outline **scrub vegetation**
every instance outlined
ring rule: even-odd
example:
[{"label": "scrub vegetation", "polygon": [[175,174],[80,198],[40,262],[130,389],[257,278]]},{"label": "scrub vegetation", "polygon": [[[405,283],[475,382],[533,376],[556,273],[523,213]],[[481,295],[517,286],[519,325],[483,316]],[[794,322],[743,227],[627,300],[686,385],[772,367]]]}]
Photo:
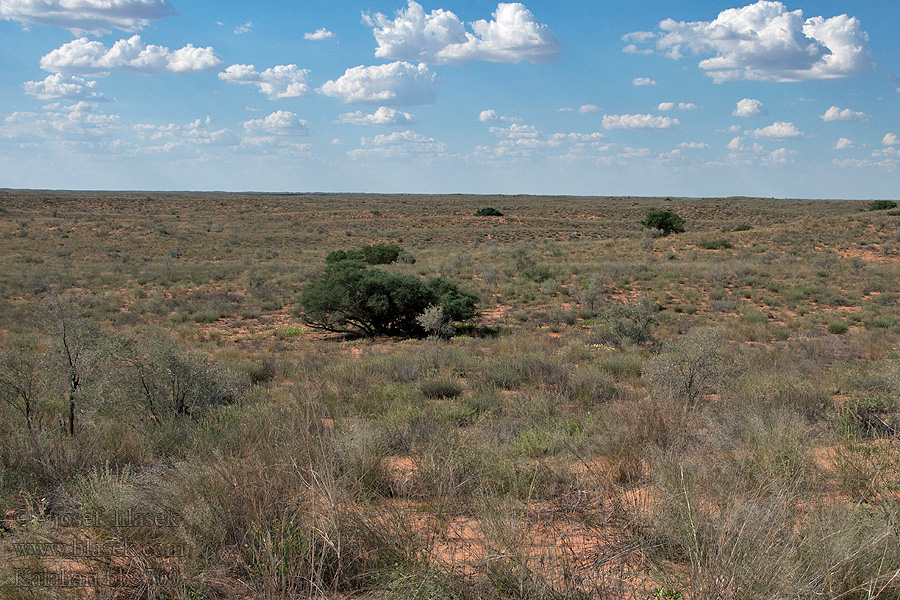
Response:
[{"label": "scrub vegetation", "polygon": [[[867,202],[728,199],[118,193],[0,192],[0,597],[21,599],[53,597],[178,598],[487,598],[884,599],[900,597],[900,355],[900,218]],[[671,233],[647,216],[662,207],[683,221]],[[64,575],[86,577],[71,588],[51,584]],[[486,205],[503,216],[475,216]]]}]

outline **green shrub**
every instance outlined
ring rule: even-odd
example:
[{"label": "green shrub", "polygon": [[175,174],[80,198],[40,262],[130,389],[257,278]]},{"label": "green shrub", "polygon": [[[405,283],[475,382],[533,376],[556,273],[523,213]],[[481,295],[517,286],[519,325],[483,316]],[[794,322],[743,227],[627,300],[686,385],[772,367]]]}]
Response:
[{"label": "green shrub", "polygon": [[868,209],[869,211],[873,211],[886,210],[897,208],[898,204],[897,202],[890,200],[875,200],[870,203]]},{"label": "green shrub", "polygon": [[733,244],[729,240],[723,239],[714,239],[710,240],[703,240],[697,243],[699,246],[705,249],[712,250],[725,249],[729,249],[733,248]]},{"label": "green shrub", "polygon": [[849,328],[849,324],[845,321],[837,321],[828,325],[828,331],[833,334],[842,335],[848,332]]},{"label": "green shrub", "polygon": [[474,216],[483,217],[499,217],[503,216],[503,213],[497,209],[493,207],[485,207],[477,210]]},{"label": "green shrub", "polygon": [[475,316],[475,296],[459,290],[455,284],[438,278],[423,281],[410,275],[393,275],[377,269],[368,268],[362,261],[344,260],[330,264],[319,278],[307,284],[300,297],[303,318],[310,326],[334,332],[353,332],[371,335],[421,336],[426,332],[416,319],[432,306],[440,306],[448,319],[455,321],[465,321]]},{"label": "green shrub", "polygon": [[326,264],[333,264],[347,260],[360,261],[364,262],[370,265],[376,265],[391,264],[398,261],[402,257],[402,262],[409,264],[415,263],[415,259],[411,256],[403,251],[399,246],[391,244],[364,245],[358,249],[346,250],[337,250],[329,253],[326,257]]},{"label": "green shrub", "polygon": [[641,223],[646,229],[656,229],[662,232],[663,235],[668,235],[674,233],[680,233],[685,231],[685,220],[674,212],[670,210],[655,210],[649,212]]}]

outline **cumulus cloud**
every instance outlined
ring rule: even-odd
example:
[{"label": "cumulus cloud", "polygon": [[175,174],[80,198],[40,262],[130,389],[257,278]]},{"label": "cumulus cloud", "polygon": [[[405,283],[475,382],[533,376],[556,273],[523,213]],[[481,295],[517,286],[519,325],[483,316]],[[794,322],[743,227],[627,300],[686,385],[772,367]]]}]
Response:
[{"label": "cumulus cloud", "polygon": [[279,110],[262,119],[250,120],[243,123],[244,130],[252,142],[256,143],[273,140],[276,136],[305,136],[310,134],[307,122],[297,118],[297,115],[289,111]]},{"label": "cumulus cloud", "polygon": [[432,138],[408,130],[406,131],[378,135],[373,138],[361,138],[361,147],[348,152],[348,156],[356,160],[370,158],[395,159],[406,159],[415,158],[429,160],[453,157],[447,145]]},{"label": "cumulus cloud", "polygon": [[780,139],[784,139],[800,137],[804,135],[793,123],[787,122],[782,122],[778,121],[767,127],[745,132],[748,135],[757,138]]},{"label": "cumulus cloud", "polygon": [[75,76],[68,76],[58,73],[47,76],[43,81],[28,81],[23,84],[24,92],[28,95],[34,96],[41,100],[50,101],[62,101],[77,102],[81,101],[96,102],[104,102],[108,100],[104,95],[96,90],[97,81],[87,81]]},{"label": "cumulus cloud", "polygon": [[71,41],[41,58],[40,65],[42,69],[53,72],[92,76],[105,76],[114,70],[127,71],[144,74],[156,74],[166,72],[182,73],[211,70],[221,65],[222,61],[211,47],[197,48],[190,44],[180,49],[172,51],[162,46],[145,44],[138,34],[128,39],[118,40],[111,48],[107,48],[100,41],[91,41],[84,37]]},{"label": "cumulus cloud", "polygon": [[478,117],[478,121],[483,122],[517,122],[521,119],[517,117],[511,117],[500,115],[496,110],[491,109],[482,111],[481,112]]},{"label": "cumulus cloud", "polygon": [[828,122],[837,121],[852,121],[867,120],[871,117],[863,112],[844,109],[843,110],[836,106],[832,106],[822,115],[819,117],[824,121]]},{"label": "cumulus cloud", "polygon": [[471,23],[471,33],[453,12],[437,8],[427,14],[419,3],[409,0],[407,9],[398,11],[394,20],[380,13],[364,16],[365,21],[371,26],[378,46],[375,53],[376,57],[441,64],[483,61],[502,63],[514,63],[525,61],[536,63],[554,62],[559,59],[561,46],[548,26],[537,22],[533,14],[521,3],[501,3],[493,13],[493,20],[479,20]]},{"label": "cumulus cloud", "polygon": [[632,84],[635,86],[653,86],[657,85],[657,82],[649,78],[638,77],[633,79]]},{"label": "cumulus cloud", "polygon": [[334,38],[335,34],[323,27],[324,28],[320,28],[313,32],[309,32],[304,34],[304,39],[312,41],[322,41]]},{"label": "cumulus cloud", "polygon": [[851,140],[842,136],[835,144],[834,149],[842,150],[845,149],[854,149],[858,146]]},{"label": "cumulus cloud", "polygon": [[679,147],[685,149],[703,149],[708,148],[708,144],[701,142],[684,142],[680,144],[679,143]]},{"label": "cumulus cloud", "polygon": [[123,128],[120,116],[107,114],[97,111],[97,103],[85,102],[79,102],[64,106],[57,103],[47,106],[43,113],[25,112],[15,112],[4,120],[0,133],[4,137],[13,139],[43,141],[48,140],[91,143],[99,139],[111,137]]},{"label": "cumulus cloud", "polygon": [[251,32],[253,27],[252,20],[245,23],[236,27],[233,31],[234,34],[239,35]]},{"label": "cumulus cloud", "polygon": [[632,115],[626,114],[624,115],[605,115],[602,120],[602,126],[606,129],[671,129],[680,125],[678,119],[667,117],[656,116],[648,114],[642,114]]},{"label": "cumulus cloud", "polygon": [[696,110],[700,107],[693,103],[686,103],[682,102],[678,103],[668,102],[663,102],[658,105],[658,110],[665,112],[670,111],[676,110],[687,111]]},{"label": "cumulus cloud", "polygon": [[769,154],[764,162],[771,164],[784,164],[789,162],[791,156],[796,155],[796,151],[785,148],[781,148],[774,151]]},{"label": "cumulus cloud", "polygon": [[896,134],[892,133],[887,133],[882,140],[882,144],[886,146],[891,146],[895,145],[900,144],[900,139]]},{"label": "cumulus cloud", "polygon": [[387,107],[380,107],[372,114],[367,114],[361,111],[341,114],[336,121],[338,123],[360,125],[399,126],[403,126],[417,123],[414,115],[391,108]]},{"label": "cumulus cloud", "polygon": [[714,56],[700,60],[699,66],[717,83],[740,80],[777,81],[803,81],[852,77],[873,71],[875,66],[873,55],[868,48],[868,37],[859,20],[846,14],[828,18],[817,16],[804,19],[802,10],[788,11],[783,2],[762,0],[754,4],[723,11],[712,21],[681,22],[670,19],[662,21],[654,37],[646,37],[642,42],[655,41],[656,50],[673,59],[682,58],[685,54]]},{"label": "cumulus cloud", "polygon": [[602,110],[599,106],[591,104],[586,104],[579,107],[579,112],[583,114],[590,113],[599,112]]},{"label": "cumulus cloud", "polygon": [[216,145],[236,145],[240,138],[229,128],[215,129],[211,116],[204,119],[198,119],[186,125],[171,123],[162,126],[149,124],[139,124],[134,127],[140,138],[158,145],[148,149],[168,151],[178,147]]},{"label": "cumulus cloud", "polygon": [[140,30],[151,21],[162,19],[176,13],[170,2],[163,0],[0,0],[0,18],[28,24],[50,25],[68,29],[78,36],[86,33],[98,35],[115,29],[130,32]]},{"label": "cumulus cloud", "polygon": [[309,88],[306,82],[308,69],[300,69],[294,64],[280,65],[258,72],[253,65],[246,65],[238,64],[229,66],[224,72],[219,73],[218,78],[233,83],[244,85],[254,85],[271,100],[302,97],[309,93]]},{"label": "cumulus cloud", "polygon": [[326,82],[317,91],[348,104],[369,104],[402,106],[428,104],[435,101],[435,91],[442,83],[425,63],[414,65],[401,60],[391,63],[368,67],[360,66],[347,69],[344,75],[336,80]]},{"label": "cumulus cloud", "polygon": [[767,115],[768,111],[760,100],[745,98],[737,102],[736,107],[732,114],[734,116],[748,118]]},{"label": "cumulus cloud", "polygon": [[630,54],[637,54],[648,55],[654,53],[653,49],[647,48],[642,49],[638,47],[638,43],[644,44],[656,38],[657,34],[650,32],[645,32],[639,31],[626,34],[620,39],[628,44],[622,49],[622,52]]}]

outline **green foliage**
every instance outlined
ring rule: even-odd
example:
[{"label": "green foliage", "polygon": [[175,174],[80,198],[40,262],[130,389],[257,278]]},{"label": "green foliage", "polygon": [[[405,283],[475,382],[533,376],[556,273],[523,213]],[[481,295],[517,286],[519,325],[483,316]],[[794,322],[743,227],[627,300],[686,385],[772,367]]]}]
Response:
[{"label": "green foliage", "polygon": [[641,221],[641,225],[649,229],[656,229],[662,231],[663,235],[668,235],[674,233],[680,233],[685,231],[685,220],[674,212],[670,210],[654,210],[647,213],[646,217]]},{"label": "green foliage", "polygon": [[710,240],[703,240],[698,243],[699,246],[705,249],[712,250],[725,249],[729,249],[733,248],[733,244],[729,240],[725,239],[714,239]]},{"label": "green foliage", "polygon": [[497,209],[493,207],[485,207],[477,210],[474,216],[483,217],[499,217],[503,216],[503,213]]},{"label": "green foliage", "polygon": [[416,261],[413,257],[405,253],[401,247],[391,244],[376,244],[363,246],[358,249],[344,250],[337,250],[329,253],[326,257],[326,263],[332,264],[347,260],[357,261],[361,261],[371,265],[376,265],[391,264],[399,260],[406,263],[411,264]]},{"label": "green foliage", "polygon": [[411,275],[393,275],[378,269],[369,268],[362,261],[345,260],[329,264],[320,277],[306,285],[300,297],[304,320],[311,326],[336,332],[356,332],[369,335],[421,336],[425,331],[416,319],[432,306],[440,306],[448,319],[455,321],[463,321],[475,317],[475,296],[459,290],[455,284],[439,278],[423,281]]},{"label": "green foliage", "polygon": [[836,321],[828,324],[828,331],[833,334],[842,335],[849,331],[849,324],[845,321]]},{"label": "green foliage", "polygon": [[889,200],[875,200],[870,203],[868,209],[869,211],[873,211],[886,210],[897,208],[898,204],[897,202]]}]

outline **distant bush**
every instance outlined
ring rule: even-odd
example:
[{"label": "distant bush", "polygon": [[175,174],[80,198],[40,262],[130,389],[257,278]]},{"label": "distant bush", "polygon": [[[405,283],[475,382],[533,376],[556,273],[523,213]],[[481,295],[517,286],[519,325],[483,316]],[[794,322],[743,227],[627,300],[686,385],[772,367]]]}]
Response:
[{"label": "distant bush", "polygon": [[410,275],[393,275],[378,269],[368,268],[365,263],[355,260],[343,260],[329,265],[318,279],[307,284],[300,297],[303,318],[310,326],[336,332],[353,332],[371,335],[421,336],[427,332],[418,318],[431,307],[440,306],[446,319],[463,322],[475,316],[475,297],[458,289],[456,285],[440,278],[434,278],[424,281]]},{"label": "distant bush", "polygon": [[734,232],[738,232],[749,231],[753,229],[752,225],[746,224],[736,226],[733,230]]},{"label": "distant bush", "polygon": [[485,207],[477,210],[474,216],[483,217],[499,217],[503,216],[503,213],[497,209],[493,207]]},{"label": "distant bush", "polygon": [[641,223],[646,229],[656,229],[661,231],[665,236],[674,233],[680,233],[685,231],[685,220],[674,212],[670,210],[655,210],[649,212]]},{"label": "distant bush", "polygon": [[711,240],[703,240],[698,243],[699,246],[705,249],[712,250],[725,249],[729,249],[733,248],[733,244],[729,240],[723,239],[715,239]]},{"label": "distant bush", "polygon": [[849,324],[845,321],[836,321],[828,324],[828,331],[833,334],[839,335],[843,335],[849,331]]},{"label": "distant bush", "polygon": [[358,249],[346,250],[337,250],[330,253],[326,256],[326,263],[332,264],[347,260],[360,261],[364,262],[370,265],[377,265],[390,264],[398,261],[408,264],[413,264],[416,260],[400,247],[392,244],[378,244],[362,246]]},{"label": "distant bush", "polygon": [[886,210],[897,208],[898,204],[897,202],[889,200],[875,200],[870,203],[868,209],[869,211],[873,211]]}]

